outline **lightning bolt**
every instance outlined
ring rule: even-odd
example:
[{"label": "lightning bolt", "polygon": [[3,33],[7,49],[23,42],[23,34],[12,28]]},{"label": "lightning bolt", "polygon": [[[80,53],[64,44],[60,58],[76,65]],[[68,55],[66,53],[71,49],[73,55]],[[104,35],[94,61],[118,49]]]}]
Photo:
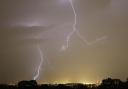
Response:
[{"label": "lightning bolt", "polygon": [[78,31],[76,27],[77,23],[77,14],[73,4],[73,1],[71,0],[69,0],[69,2],[73,11],[74,17],[74,22],[72,26],[72,30],[67,36],[66,40],[66,44],[62,45],[61,50],[63,51],[69,48],[69,43],[71,39],[71,37],[75,34],[76,34],[78,38],[82,40],[86,45],[92,45],[98,42],[107,38],[107,36],[105,36],[98,38],[94,41],[90,42],[86,39],[80,34],[79,29]]},{"label": "lightning bolt", "polygon": [[39,76],[41,68],[42,65],[44,60],[44,56],[42,51],[39,44],[38,46],[37,44],[37,48],[39,52],[40,56],[40,62],[38,67],[36,71],[36,74],[33,79],[36,80],[37,80],[37,79]]},{"label": "lightning bolt", "polygon": [[[69,44],[72,36],[75,34],[76,34],[78,38],[82,40],[86,45],[92,45],[107,38],[107,36],[105,36],[98,38],[94,41],[90,42],[81,35],[79,31],[76,27],[77,23],[77,14],[73,4],[72,0],[69,0],[71,7],[73,11],[74,17],[74,22],[72,26],[72,31],[67,35],[66,40],[66,44],[62,45],[61,50],[63,51],[69,48]],[[38,46],[37,44],[37,48],[39,52],[40,56],[40,62],[38,67],[36,71],[36,74],[33,79],[36,80],[37,80],[37,79],[39,76],[41,68],[42,65],[44,60],[44,56],[42,51],[39,44]]]}]

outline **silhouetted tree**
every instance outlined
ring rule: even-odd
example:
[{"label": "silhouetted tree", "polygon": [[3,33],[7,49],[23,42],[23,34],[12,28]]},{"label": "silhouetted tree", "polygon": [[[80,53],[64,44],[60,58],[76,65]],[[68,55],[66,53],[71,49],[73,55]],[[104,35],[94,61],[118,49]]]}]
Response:
[{"label": "silhouetted tree", "polygon": [[32,81],[20,81],[18,84],[18,88],[21,89],[35,89],[37,86],[37,82],[34,80],[30,80]]},{"label": "silhouetted tree", "polygon": [[9,89],[8,85],[4,84],[0,84],[0,89]]}]

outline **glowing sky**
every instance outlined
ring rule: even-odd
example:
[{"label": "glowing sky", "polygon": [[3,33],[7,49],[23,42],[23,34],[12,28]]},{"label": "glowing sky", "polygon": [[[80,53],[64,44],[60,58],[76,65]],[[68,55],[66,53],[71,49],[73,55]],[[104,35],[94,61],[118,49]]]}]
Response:
[{"label": "glowing sky", "polygon": [[37,46],[39,44],[44,56],[44,60],[42,64],[43,64],[41,68],[40,75],[38,79],[39,82],[51,83],[58,82],[95,82],[104,78],[108,77],[119,78],[125,80],[128,76],[128,9],[127,11],[128,5],[128,0],[74,0],[73,3],[76,10],[77,16],[77,23],[76,27],[84,38],[86,38],[89,42],[93,41],[102,36],[107,36],[107,39],[100,41],[95,44],[91,45],[90,46],[86,44],[74,34],[71,38],[69,48],[64,51],[61,51],[62,44],[65,44],[67,35],[72,31],[72,25],[74,22],[74,15],[70,4],[68,0],[0,0],[0,83],[6,83],[15,82],[19,80],[28,79],[33,79],[33,77],[36,73],[36,71],[40,62],[40,55]]}]

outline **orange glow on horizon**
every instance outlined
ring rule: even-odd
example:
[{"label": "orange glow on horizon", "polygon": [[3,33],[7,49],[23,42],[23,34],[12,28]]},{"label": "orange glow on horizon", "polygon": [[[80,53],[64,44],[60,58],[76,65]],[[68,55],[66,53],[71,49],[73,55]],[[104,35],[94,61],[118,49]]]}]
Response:
[{"label": "orange glow on horizon", "polygon": [[63,80],[55,80],[57,81],[49,82],[40,82],[43,84],[62,84],[75,83],[88,84],[96,84],[98,83],[86,81],[81,80],[83,81],[75,81]]}]

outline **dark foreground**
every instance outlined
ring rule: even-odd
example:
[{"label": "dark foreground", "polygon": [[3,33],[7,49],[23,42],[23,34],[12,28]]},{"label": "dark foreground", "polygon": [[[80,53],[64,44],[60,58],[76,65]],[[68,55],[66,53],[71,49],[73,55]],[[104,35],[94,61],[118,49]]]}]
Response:
[{"label": "dark foreground", "polygon": [[124,82],[119,79],[113,79],[110,78],[102,80],[102,83],[100,85],[92,84],[87,84],[75,83],[59,84],[44,84],[38,85],[36,81],[35,80],[25,81],[20,81],[18,84],[14,85],[0,84],[0,89],[128,89],[128,78],[127,81]]}]

